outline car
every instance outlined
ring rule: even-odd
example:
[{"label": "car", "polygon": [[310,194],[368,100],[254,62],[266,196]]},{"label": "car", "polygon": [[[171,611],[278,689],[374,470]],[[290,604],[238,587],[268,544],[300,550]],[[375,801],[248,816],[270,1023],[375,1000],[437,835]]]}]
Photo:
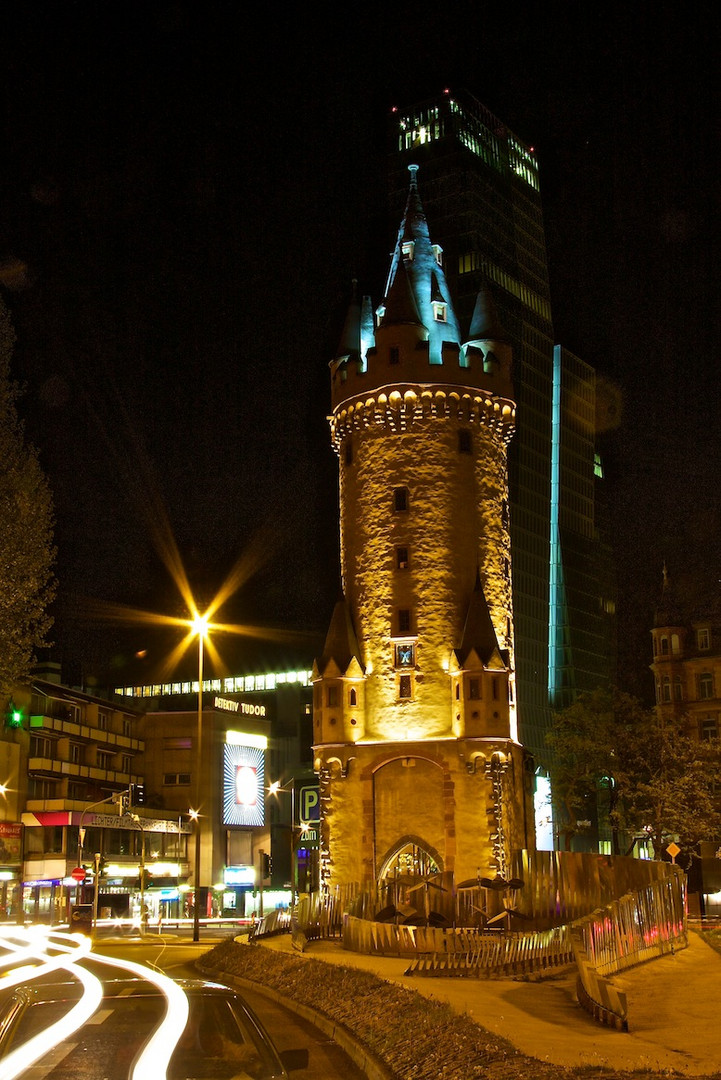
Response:
[{"label": "car", "polygon": [[284,1080],[290,1071],[308,1067],[308,1051],[303,1049],[278,1052],[249,1005],[231,988],[204,980],[179,980],[174,984],[182,989],[188,1004],[187,1021],[173,1048],[166,1035],[161,1041],[159,1065],[147,1061],[149,1040],[168,1012],[167,999],[159,988],[142,978],[103,979],[103,993],[91,1015],[77,1029],[62,1033],[58,1041],[49,1031],[48,1044],[30,1067],[15,1072],[13,1054],[60,1020],[68,1026],[68,1014],[83,1000],[84,988],[79,981],[53,982],[43,978],[17,988],[0,1000],[0,1078],[20,1076],[27,1080],[125,1080],[140,1076],[152,1076],[154,1080],[198,1080]]}]

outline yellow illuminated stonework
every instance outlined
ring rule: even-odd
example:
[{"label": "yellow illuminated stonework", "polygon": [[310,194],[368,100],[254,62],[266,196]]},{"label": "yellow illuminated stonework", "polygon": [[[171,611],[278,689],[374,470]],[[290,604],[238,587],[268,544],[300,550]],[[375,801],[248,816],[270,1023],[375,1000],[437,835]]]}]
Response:
[{"label": "yellow illuminated stonework", "polygon": [[[419,868],[453,873],[457,880],[503,872],[511,849],[533,846],[529,777],[525,752],[517,741],[514,685],[512,583],[506,450],[515,428],[510,346],[481,304],[467,335],[461,334],[420,206],[414,175],[387,288],[369,346],[362,356],[362,307],[356,305],[357,332],[351,310],[340,352],[331,365],[332,393],[331,437],[339,460],[340,534],[343,598],[336,607],[323,653],[313,668],[315,766],[320,775],[322,875],[327,887],[377,882],[415,851]],[[441,326],[433,315],[440,303],[447,315]]]}]

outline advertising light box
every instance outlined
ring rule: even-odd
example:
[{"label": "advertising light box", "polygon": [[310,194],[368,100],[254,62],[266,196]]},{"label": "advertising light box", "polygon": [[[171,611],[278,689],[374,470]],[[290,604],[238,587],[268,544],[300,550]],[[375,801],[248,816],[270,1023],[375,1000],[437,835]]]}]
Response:
[{"label": "advertising light box", "polygon": [[265,787],[264,764],[264,750],[258,746],[245,745],[239,741],[225,744],[223,754],[223,824],[227,826],[262,826],[264,822]]}]

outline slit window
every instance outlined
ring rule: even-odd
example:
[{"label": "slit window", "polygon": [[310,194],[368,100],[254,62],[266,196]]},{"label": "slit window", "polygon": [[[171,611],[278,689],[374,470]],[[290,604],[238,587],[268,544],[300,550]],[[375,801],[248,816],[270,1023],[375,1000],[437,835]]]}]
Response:
[{"label": "slit window", "polygon": [[395,512],[405,512],[408,510],[409,502],[409,496],[408,489],[404,487],[394,489],[393,498]]}]

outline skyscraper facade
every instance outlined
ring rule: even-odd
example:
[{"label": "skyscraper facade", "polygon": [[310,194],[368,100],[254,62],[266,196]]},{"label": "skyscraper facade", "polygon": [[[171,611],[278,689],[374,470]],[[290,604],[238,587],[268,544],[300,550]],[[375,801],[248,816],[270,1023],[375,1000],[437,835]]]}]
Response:
[{"label": "skyscraper facade", "polygon": [[488,287],[514,350],[513,382],[518,411],[517,433],[509,449],[510,515],[519,736],[541,764],[549,759],[545,738],[553,709],[568,704],[576,693],[612,679],[612,631],[614,606],[608,560],[603,558],[596,514],[600,464],[596,456],[596,390],[594,370],[566,351],[555,347],[538,168],[534,152],[472,96],[446,93],[431,101],[392,112],[389,127],[389,196],[391,213],[396,215],[403,196],[404,174],[410,162],[418,162],[423,178],[424,205],[442,253],[449,286],[456,297],[459,320],[469,317],[479,287]]}]

